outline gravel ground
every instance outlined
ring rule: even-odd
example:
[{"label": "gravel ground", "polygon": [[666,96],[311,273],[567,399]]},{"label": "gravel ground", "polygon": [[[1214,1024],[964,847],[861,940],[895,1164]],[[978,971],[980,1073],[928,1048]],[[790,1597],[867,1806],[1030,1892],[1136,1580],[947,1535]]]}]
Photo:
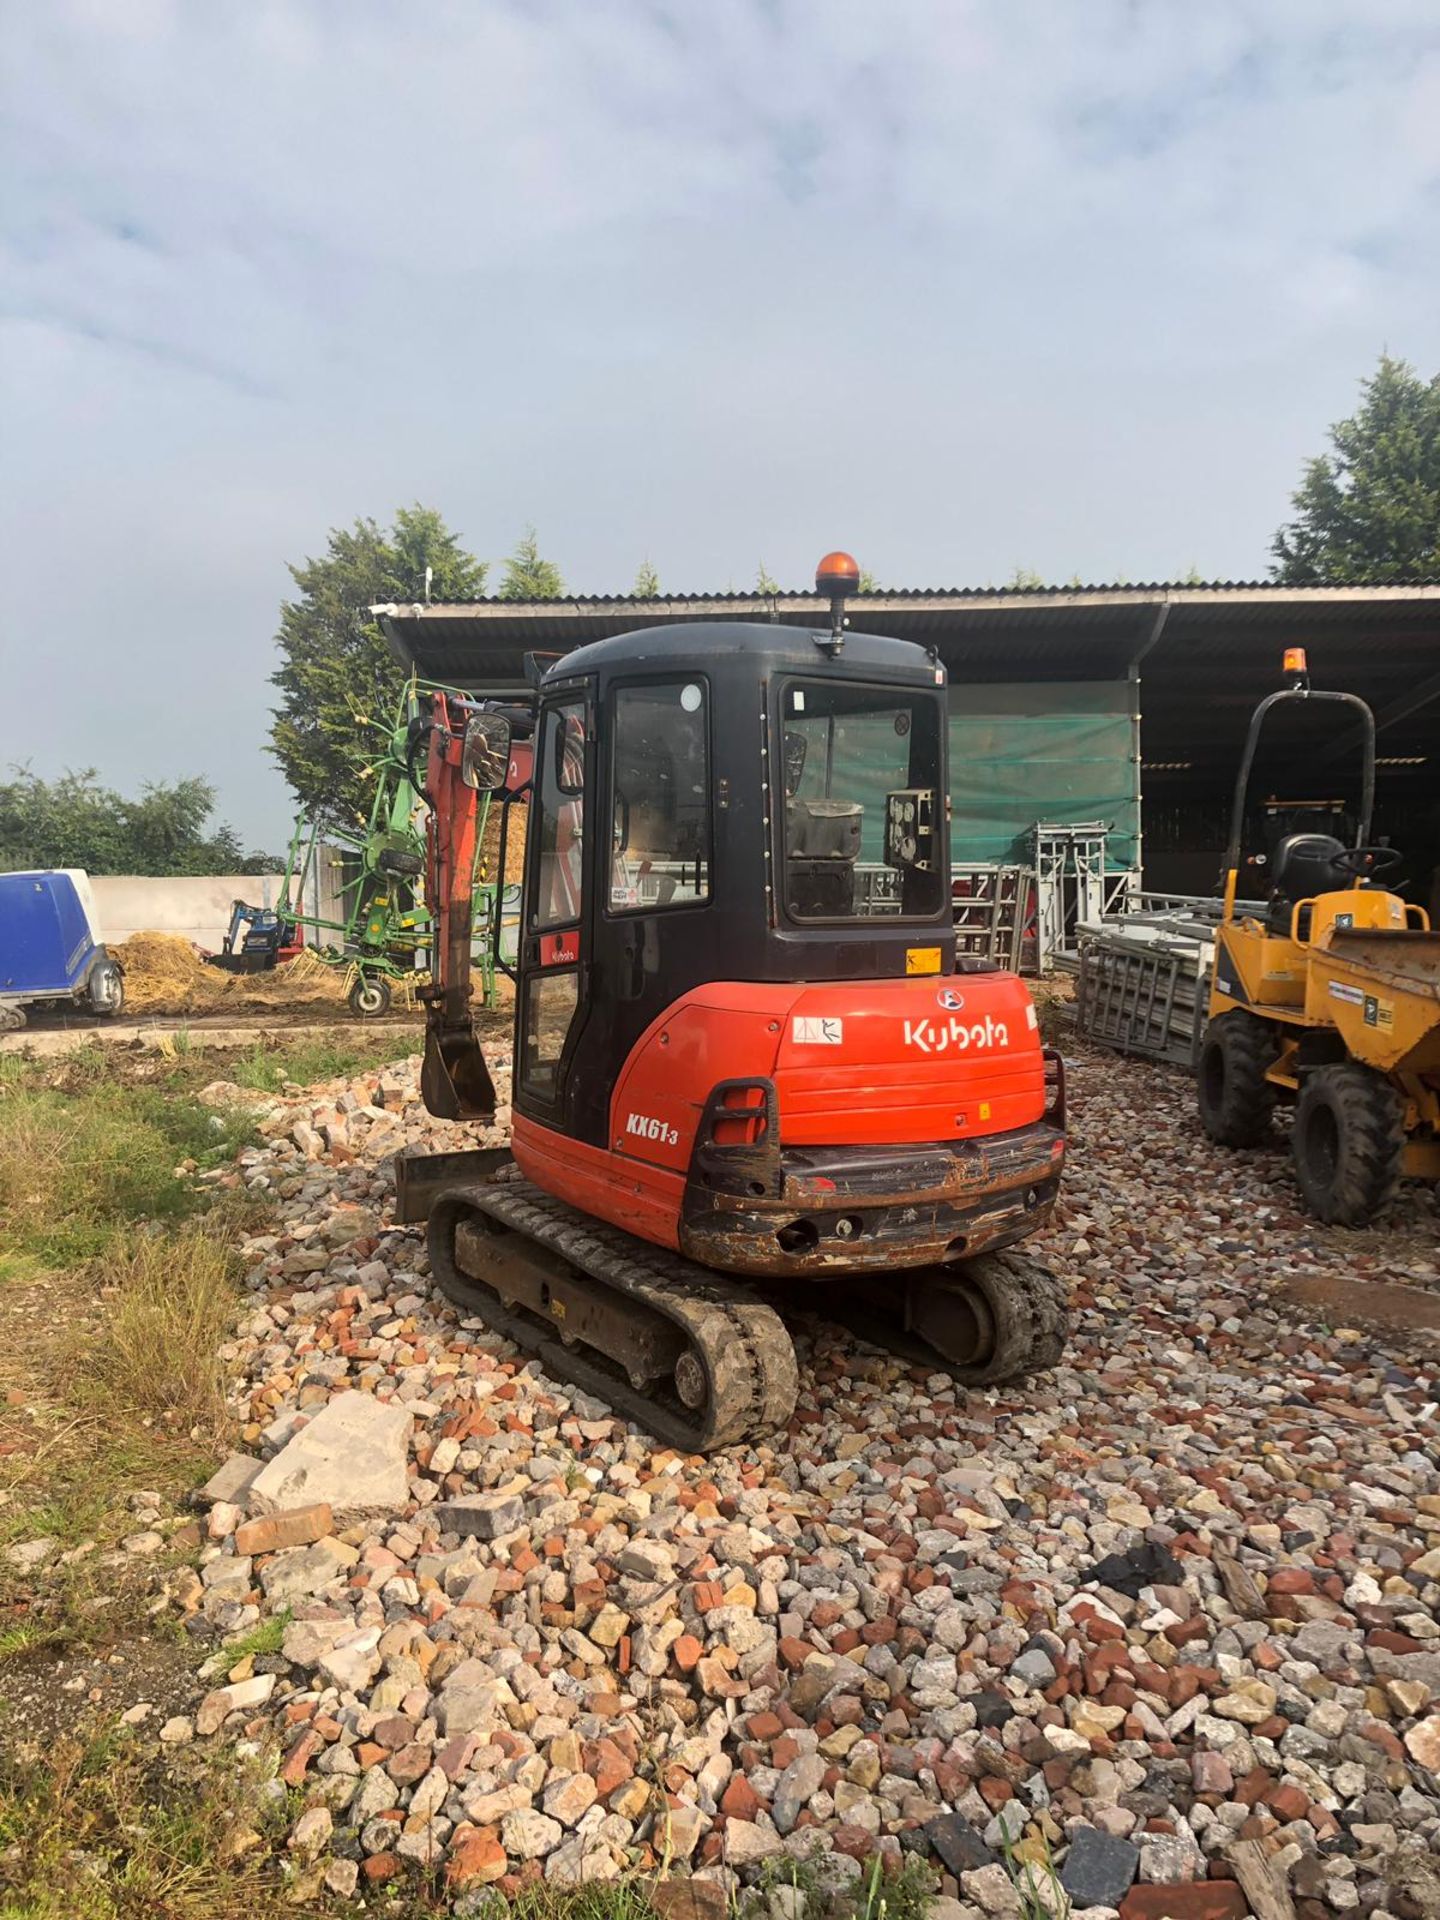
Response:
[{"label": "gravel ground", "polygon": [[275,1107],[241,1177],[279,1194],[283,1226],[248,1247],[253,1303],[227,1356],[250,1463],[210,1488],[209,1545],[174,1593],[196,1636],[231,1641],[281,1613],[282,1650],[207,1668],[208,1697],[162,1732],[170,1744],[281,1735],[284,1781],[308,1799],[290,1840],[302,1889],[383,1883],[412,1859],[442,1866],[463,1910],[490,1884],[603,1877],[666,1856],[723,1885],[774,1853],[817,1854],[822,1873],[844,1879],[874,1850],[929,1852],[965,1909],[1005,1917],[1019,1906],[1012,1874],[1037,1869],[1041,1904],[1190,1920],[1440,1916],[1440,1342],[1422,1323],[1368,1331],[1286,1297],[1294,1283],[1407,1287],[1418,1307],[1440,1288],[1436,1196],[1412,1187],[1383,1226],[1359,1236],[1319,1228],[1298,1212],[1283,1153],[1232,1158],[1203,1141],[1179,1076],[1080,1050],[1072,1075],[1074,1151],[1062,1207],[1041,1248],[1072,1284],[1077,1326],[1065,1364],[1023,1390],[966,1394],[810,1318],[796,1322],[802,1398],[788,1435],[701,1461],[659,1448],[432,1296],[418,1234],[384,1227],[390,1155],[401,1143],[474,1144],[474,1132],[431,1123],[417,1104],[414,1063]]}]

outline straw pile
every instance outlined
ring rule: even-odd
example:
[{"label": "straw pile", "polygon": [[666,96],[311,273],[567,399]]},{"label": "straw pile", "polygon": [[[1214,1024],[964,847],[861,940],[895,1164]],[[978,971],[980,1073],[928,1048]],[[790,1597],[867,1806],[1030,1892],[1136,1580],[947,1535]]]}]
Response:
[{"label": "straw pile", "polygon": [[[326,964],[311,948],[303,948],[292,960],[268,972],[247,976],[230,976],[234,990],[251,1005],[277,1007],[311,1004],[339,1004],[344,1002],[354,977],[351,968]],[[220,970],[207,968],[210,973]]]},{"label": "straw pile", "polygon": [[193,944],[177,935],[147,931],[137,933],[113,950],[123,969],[127,1008],[135,1012],[184,1012],[212,1009],[225,1000],[230,981],[220,970],[205,965]]},{"label": "straw pile", "polygon": [[177,935],[145,930],[118,945],[113,952],[124,969],[127,1010],[139,1014],[221,1013],[251,1007],[272,1008],[342,1004],[348,987],[347,969],[327,966],[308,950],[272,972],[239,976],[206,964],[193,944]]}]

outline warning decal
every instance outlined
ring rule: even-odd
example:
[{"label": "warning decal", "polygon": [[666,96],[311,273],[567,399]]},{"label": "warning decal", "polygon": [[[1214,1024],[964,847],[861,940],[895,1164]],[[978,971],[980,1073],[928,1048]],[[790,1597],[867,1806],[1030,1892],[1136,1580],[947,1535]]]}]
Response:
[{"label": "warning decal", "polygon": [[796,1016],[792,1019],[792,1039],[795,1044],[814,1045],[841,1045],[843,1041],[843,1019],[838,1017]]}]

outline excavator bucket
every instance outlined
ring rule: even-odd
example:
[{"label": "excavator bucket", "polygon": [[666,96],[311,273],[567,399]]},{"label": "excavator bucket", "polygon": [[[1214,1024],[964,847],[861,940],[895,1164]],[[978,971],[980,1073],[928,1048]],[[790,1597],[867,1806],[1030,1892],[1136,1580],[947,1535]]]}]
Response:
[{"label": "excavator bucket", "polygon": [[445,1120],[493,1120],[496,1109],[496,1094],[483,1051],[470,1021],[446,1027],[427,1026],[421,1077],[421,1096],[429,1113]]}]

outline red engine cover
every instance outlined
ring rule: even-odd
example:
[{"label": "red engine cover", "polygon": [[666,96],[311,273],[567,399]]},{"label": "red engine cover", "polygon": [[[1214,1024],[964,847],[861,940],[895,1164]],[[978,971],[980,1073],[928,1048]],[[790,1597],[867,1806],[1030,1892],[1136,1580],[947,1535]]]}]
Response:
[{"label": "red engine cover", "polygon": [[724,1079],[772,1079],[777,1090],[782,1147],[922,1144],[1007,1132],[1042,1119],[1046,1103],[1044,1064],[1033,1004],[1025,986],[1011,974],[795,985],[714,982],[681,996],[641,1038],[615,1085],[608,1151],[598,1151],[516,1117],[513,1150],[526,1175],[589,1211],[663,1244],[674,1245],[683,1186],[705,1101]]},{"label": "red engine cover", "polygon": [[789,986],[715,983],[685,995],[641,1038],[617,1084],[612,1109],[612,1146],[617,1152],[684,1172],[709,1090],[724,1078],[773,1078],[779,1102],[781,1143],[786,1146],[836,1146],[934,1142],[1005,1131],[1039,1120],[1045,1107],[1044,1067],[1033,1005],[1025,986],[1012,975],[994,975]]}]

